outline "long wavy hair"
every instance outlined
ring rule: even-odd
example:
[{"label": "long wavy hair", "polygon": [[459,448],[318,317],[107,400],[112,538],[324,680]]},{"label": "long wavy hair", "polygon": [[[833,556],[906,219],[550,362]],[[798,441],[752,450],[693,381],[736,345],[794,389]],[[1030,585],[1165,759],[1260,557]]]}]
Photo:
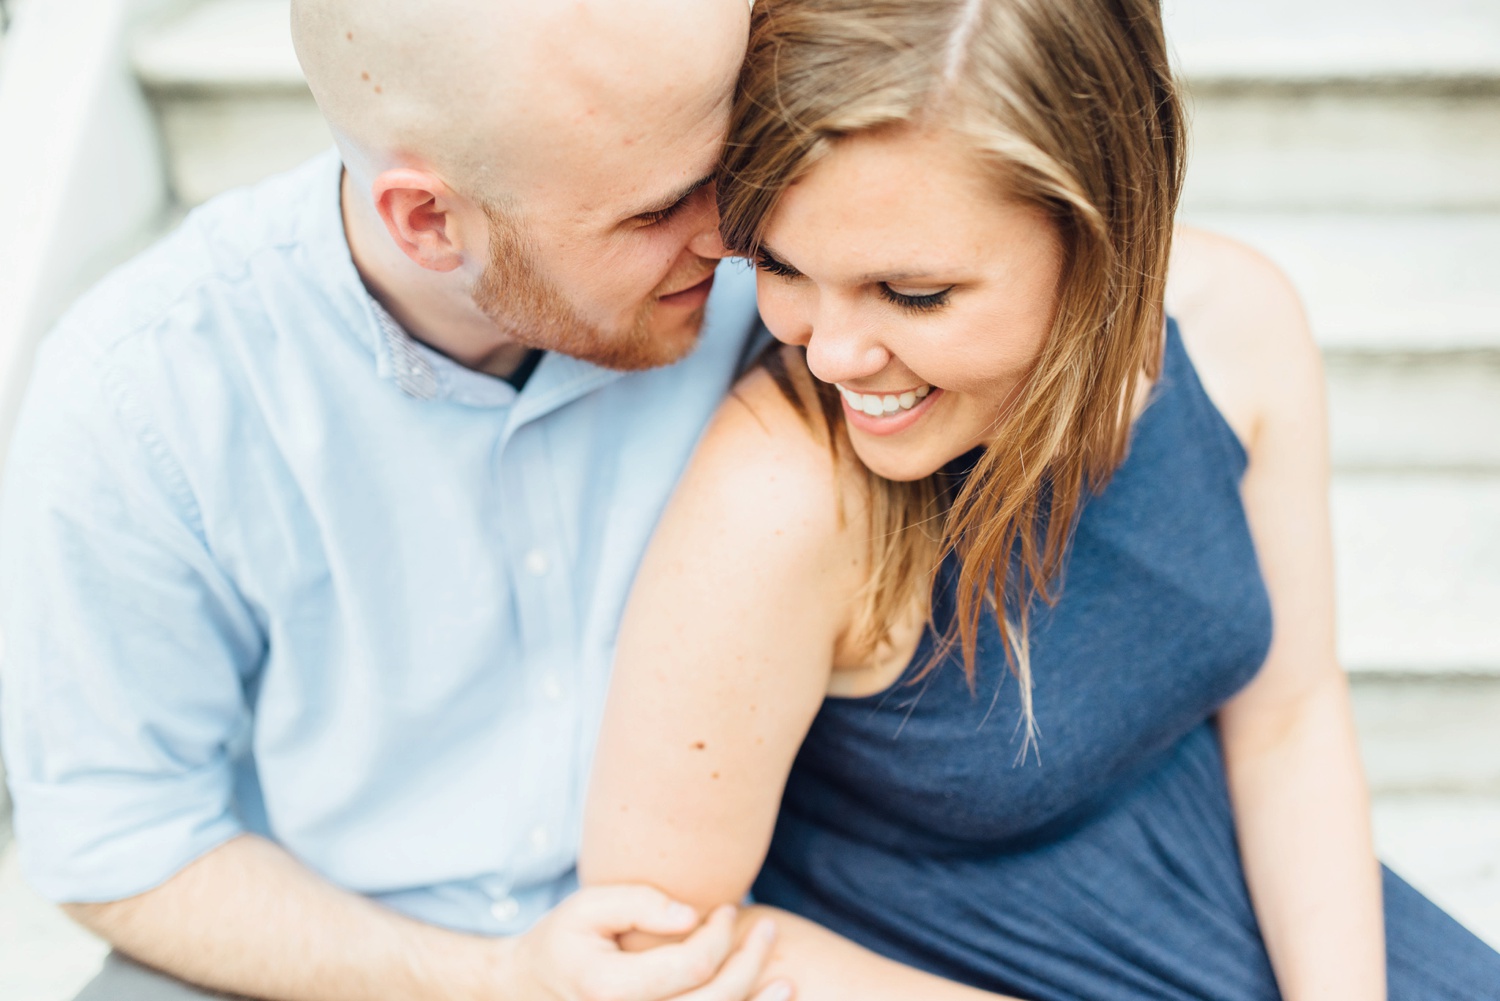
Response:
[{"label": "long wavy hair", "polygon": [[[893,482],[869,473],[870,579],[853,641],[856,651],[873,652],[914,601],[928,599],[939,564],[953,553],[959,557],[956,612],[923,675],[957,645],[972,689],[980,615],[993,612],[1020,685],[1027,745],[1036,737],[1028,634],[1034,602],[1055,603],[1073,525],[1085,492],[1101,489],[1125,456],[1140,386],[1160,374],[1165,282],[1185,162],[1183,110],[1169,65],[1157,0],[757,0],[719,183],[723,236],[733,251],[753,257],[782,193],[843,138],[904,125],[957,136],[993,176],[996,198],[1018,199],[1046,211],[1064,249],[1053,327],[1015,401],[972,471],[955,489],[940,474],[915,482]],[[809,378],[804,358],[772,351],[764,360],[784,392],[837,450],[849,447],[836,388]]]}]

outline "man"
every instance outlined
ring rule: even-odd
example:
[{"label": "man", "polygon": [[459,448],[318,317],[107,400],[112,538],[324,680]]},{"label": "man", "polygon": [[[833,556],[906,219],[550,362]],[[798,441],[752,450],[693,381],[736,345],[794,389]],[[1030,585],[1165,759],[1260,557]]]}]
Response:
[{"label": "man", "polygon": [[[85,999],[202,997],[187,984],[267,999],[781,999],[795,980],[804,997],[960,997],[971,993],[883,961],[790,916],[697,915],[643,886],[572,891],[579,812],[618,619],[639,554],[697,435],[741,364],[755,327],[752,285],[745,271],[721,269],[711,180],[747,31],[745,1],[296,0],[292,17],[298,53],[340,153],[209,205],[75,306],[42,348],[13,445],[0,517],[0,605],[6,637],[4,731],[24,872],[37,887],[143,967],[113,956]],[[622,953],[616,937],[632,929],[681,940],[643,953]],[[774,933],[782,980],[764,975]]]},{"label": "man", "polygon": [[[701,988],[704,999],[748,997],[768,947],[757,937],[733,957],[732,914],[706,921],[683,945],[633,957],[613,949],[620,930],[693,931],[699,917],[644,888],[577,894],[537,925],[569,893],[579,807],[619,609],[640,551],[701,426],[731,381],[754,324],[753,289],[743,271],[721,275],[711,178],[747,33],[745,0],[543,3],[460,0],[306,0],[293,9],[297,50],[341,151],[287,176],[216,201],[77,305],[43,347],[13,447],[3,510],[6,750],[24,868],[31,881],[125,953],[195,984],[264,997],[573,997],[608,984],[613,995],[651,1001]],[[87,997],[166,996],[176,987],[115,960]]]}]

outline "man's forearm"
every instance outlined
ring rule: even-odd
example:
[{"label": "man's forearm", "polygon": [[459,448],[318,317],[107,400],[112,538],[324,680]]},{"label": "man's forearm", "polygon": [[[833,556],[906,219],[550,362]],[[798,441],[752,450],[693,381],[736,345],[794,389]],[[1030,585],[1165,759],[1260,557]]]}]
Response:
[{"label": "man's forearm", "polygon": [[908,1001],[917,997],[925,1001],[1002,1001],[1005,996],[988,993],[923,972],[878,955],[806,919],[773,908],[752,907],[741,918],[742,924],[770,915],[778,925],[777,945],[764,975],[767,980],[778,978],[795,983],[797,1001]]},{"label": "man's forearm", "polygon": [[493,992],[503,972],[509,943],[454,933],[416,922],[321,880],[277,846],[253,836],[241,836],[198,859],[161,886],[136,897],[112,903],[67,905],[68,913],[126,954],[190,983],[271,1001],[366,1001],[480,997]]}]

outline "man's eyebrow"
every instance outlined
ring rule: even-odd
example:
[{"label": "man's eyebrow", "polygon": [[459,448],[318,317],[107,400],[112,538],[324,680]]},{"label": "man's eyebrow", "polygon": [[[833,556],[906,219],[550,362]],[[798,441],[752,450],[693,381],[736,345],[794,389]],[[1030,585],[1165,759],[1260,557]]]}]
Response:
[{"label": "man's eyebrow", "polygon": [[696,192],[714,181],[717,173],[710,173],[696,180],[679,191],[633,213],[630,218],[643,217],[665,213],[685,200]]}]

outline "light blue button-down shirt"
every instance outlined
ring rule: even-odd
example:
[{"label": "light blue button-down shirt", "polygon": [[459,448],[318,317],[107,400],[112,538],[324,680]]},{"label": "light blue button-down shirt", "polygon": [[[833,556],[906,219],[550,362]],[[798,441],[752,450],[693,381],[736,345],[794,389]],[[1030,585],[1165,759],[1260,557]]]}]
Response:
[{"label": "light blue button-down shirt", "polygon": [[339,162],[332,156],[197,210],[174,235],[108,279],[73,309],[43,345],[11,450],[0,516],[0,598],[4,627],[3,736],[24,875],[54,900],[99,901],[143,892],[243,829],[268,834],[327,879],[431,922],[491,934],[521,930],[571,889],[583,794],[622,602],[652,528],[704,425],[730,384],[756,323],[750,274],[733,264],[721,268],[698,350],[671,369],[626,375],[548,354],[523,390],[463,368],[409,338],[368,295],[351,262],[338,207]]}]

